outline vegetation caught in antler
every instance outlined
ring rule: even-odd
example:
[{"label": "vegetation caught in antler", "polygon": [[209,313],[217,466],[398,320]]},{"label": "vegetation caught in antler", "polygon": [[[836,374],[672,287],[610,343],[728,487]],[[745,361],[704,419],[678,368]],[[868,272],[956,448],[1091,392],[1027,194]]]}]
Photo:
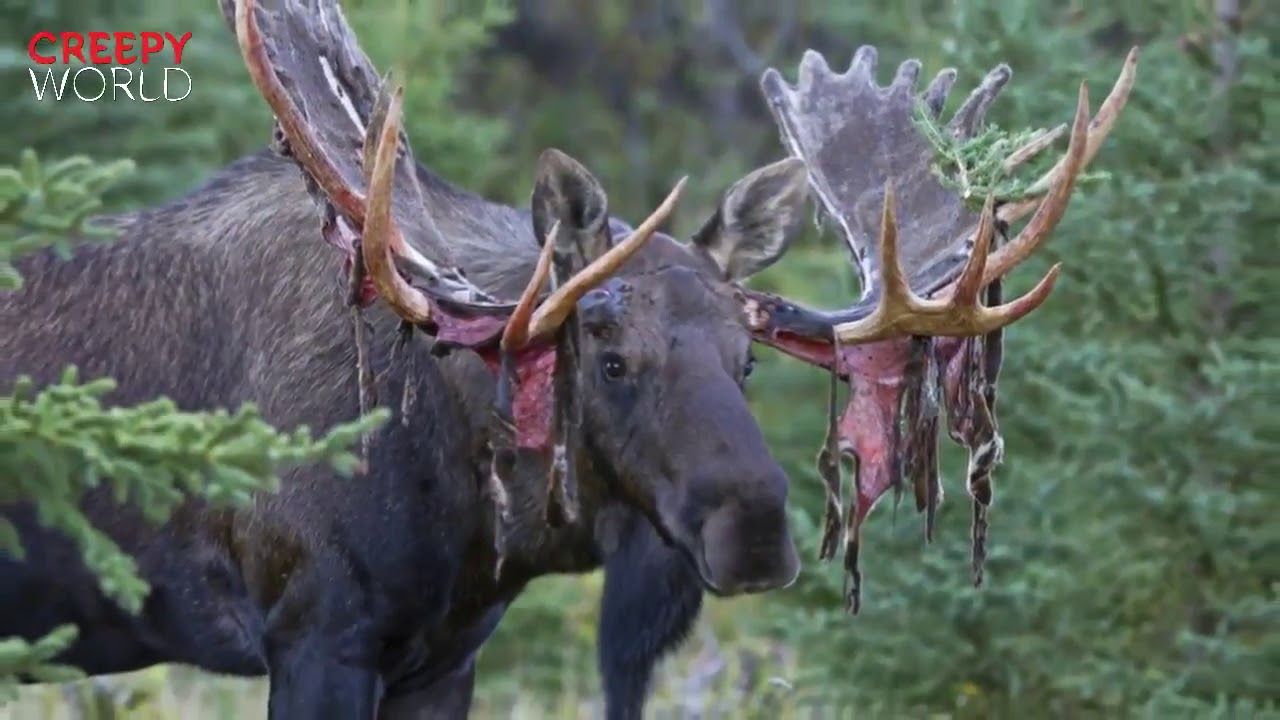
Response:
[{"label": "vegetation caught in antler", "polygon": [[[1067,134],[1068,125],[1062,124],[1050,129],[1030,129],[1010,130],[993,123],[985,126],[972,137],[957,136],[930,115],[924,101],[916,104],[914,123],[935,151],[935,160],[931,167],[940,183],[946,188],[959,194],[970,211],[979,211],[987,198],[994,198],[999,204],[1034,199],[1038,195],[1037,180],[1050,168],[1049,155],[1039,152],[1054,144]],[[1106,170],[1079,173],[1075,181],[1077,185],[1087,185],[1108,179],[1110,175]]]}]

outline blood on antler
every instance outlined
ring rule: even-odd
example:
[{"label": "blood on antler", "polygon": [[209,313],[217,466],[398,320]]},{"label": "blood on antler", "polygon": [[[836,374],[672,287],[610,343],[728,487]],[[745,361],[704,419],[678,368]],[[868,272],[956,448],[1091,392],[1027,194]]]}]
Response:
[{"label": "blood on antler", "polygon": [[[379,77],[334,0],[221,0],[224,13],[234,13],[232,24],[249,74],[276,116],[276,147],[300,164],[312,194],[325,207],[324,239],[347,253],[358,305],[380,296],[408,326],[433,335],[439,347],[467,347],[480,351],[498,371],[498,397],[490,424],[494,458],[488,490],[499,514],[496,543],[500,558],[505,509],[503,481],[512,473],[516,447],[550,450],[552,418],[544,411],[555,368],[566,363],[558,336],[580,298],[628,262],[673,211],[684,181],[635,231],[572,276],[559,278],[554,291],[545,295],[556,235],[545,239],[536,270],[520,299],[499,299],[472,283],[452,259],[447,240],[437,229],[417,179],[415,162],[401,127],[402,88]],[[358,355],[363,366],[363,320],[356,319]]]},{"label": "blood on antler", "polygon": [[[498,318],[498,323],[483,323],[491,333],[505,328],[516,304],[497,299],[470,282],[450,258],[446,240],[440,236],[422,200],[409,147],[400,126],[401,87],[387,87],[359,47],[338,6],[331,0],[238,0],[236,7],[236,32],[251,77],[274,112],[292,155],[348,224],[359,230],[364,264],[379,295],[406,321],[433,331],[440,337],[468,345],[493,340],[493,335],[451,337],[476,316]],[[638,230],[537,305],[525,328],[505,330],[507,350],[546,338],[563,322],[581,296],[608,277],[638,251],[673,209],[681,188],[677,185],[672,194]],[[397,263],[405,265],[424,285],[421,290],[400,274]],[[419,247],[430,248],[431,260]],[[360,148],[372,148],[372,153],[359,153]],[[373,155],[372,168],[364,160]]]},{"label": "blood on antler", "polygon": [[[859,604],[858,555],[862,522],[875,504],[891,487],[901,492],[904,476],[914,490],[918,510],[928,512],[928,537],[941,494],[937,465],[938,410],[935,389],[941,384],[952,438],[970,449],[968,488],[974,502],[974,582],[981,582],[991,470],[1002,458],[1002,443],[994,416],[995,384],[1002,360],[1002,329],[1038,308],[1051,292],[1059,270],[1056,264],[1031,291],[1009,303],[1000,303],[1000,279],[1039,248],[1061,220],[1079,175],[1093,158],[1127,101],[1134,79],[1138,49],[1131,51],[1114,86],[1091,122],[1087,90],[1081,84],[1067,152],[1052,169],[1032,184],[1026,198],[1011,202],[989,196],[980,214],[967,209],[960,194],[945,187],[933,171],[934,149],[912,120],[920,102],[931,121],[937,119],[955,82],[955,70],[942,70],[921,94],[917,92],[920,61],[902,62],[890,86],[881,87],[876,80],[877,50],[859,47],[847,72],[834,73],[820,54],[808,50],[801,61],[797,86],[788,85],[774,68],[763,73],[762,88],[786,147],[808,166],[811,186],[824,214],[835,224],[849,251],[863,291],[858,301],[847,309],[820,312],[772,295],[748,293],[757,340],[828,369],[851,384],[850,400],[841,418],[832,410],[828,439],[819,458],[819,469],[828,487],[828,511],[821,555],[825,560],[835,555],[841,505],[838,453],[852,454],[856,460],[855,494],[845,525],[845,562],[853,580],[848,602],[855,613]],[[978,135],[989,107],[1013,75],[1007,65],[992,69],[945,126],[960,141]],[[1049,146],[1058,134],[1050,131],[1012,152],[1004,164],[1010,170]],[[995,225],[1015,221],[1035,213],[1013,241],[992,250]]]}]

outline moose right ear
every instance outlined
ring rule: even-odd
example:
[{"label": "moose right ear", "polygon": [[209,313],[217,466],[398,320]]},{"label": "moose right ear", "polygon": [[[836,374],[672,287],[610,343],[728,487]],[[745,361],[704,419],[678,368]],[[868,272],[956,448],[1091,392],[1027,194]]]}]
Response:
[{"label": "moose right ear", "polygon": [[716,212],[692,238],[692,244],[713,261],[727,279],[742,280],[764,269],[780,258],[800,229],[803,211],[808,197],[808,177],[805,163],[797,158],[788,158],[757,169],[735,183],[726,191]]},{"label": "moose right ear", "polygon": [[608,221],[607,196],[600,182],[580,163],[558,149],[548,149],[542,153],[537,162],[535,184],[531,199],[534,229],[537,238],[540,243],[556,222],[560,222],[556,253],[560,258],[571,259],[580,267],[589,263],[610,248],[611,234]]}]

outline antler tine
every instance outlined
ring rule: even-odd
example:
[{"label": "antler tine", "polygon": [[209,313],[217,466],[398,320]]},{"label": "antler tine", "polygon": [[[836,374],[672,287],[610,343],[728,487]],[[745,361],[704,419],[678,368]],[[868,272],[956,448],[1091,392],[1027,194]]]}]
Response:
[{"label": "antler tine", "polygon": [[431,306],[429,300],[401,276],[393,261],[394,248],[406,245],[392,217],[392,185],[397,157],[402,96],[402,88],[396,88],[390,95],[381,127],[377,129],[377,139],[367,196],[368,210],[364,223],[361,246],[366,271],[378,292],[401,317],[413,323],[425,323],[431,319]]},{"label": "antler tine", "polygon": [[559,231],[560,221],[556,220],[548,232],[539,255],[533,274],[520,299],[512,313],[502,336],[501,343],[502,350],[514,350],[528,343],[530,323],[537,305],[537,300],[550,277],[555,244],[554,240]]},{"label": "antler tine", "polygon": [[[579,299],[593,288],[603,282],[636,253],[668,218],[674,209],[688,178],[683,176],[675,185],[666,198],[643,223],[639,225],[629,237],[611,248],[561,286],[537,308],[529,322],[527,338],[532,339],[548,334],[560,326],[568,317]],[[545,244],[553,244],[549,238]]]},{"label": "antler tine", "polygon": [[1089,139],[1089,104],[1087,84],[1082,82],[1079,89],[1078,102],[1067,151],[1062,160],[1062,172],[1057,173],[1055,180],[1033,217],[1013,241],[998,249],[991,257],[983,273],[983,285],[1001,277],[1036,251],[1054,230],[1064,214],[1071,197],[1076,179],[1085,166]]},{"label": "antler tine", "polygon": [[895,198],[891,180],[886,180],[881,218],[880,249],[881,253],[882,293],[879,309],[899,306],[910,301],[913,295],[902,269],[898,254],[897,231],[897,220],[895,214]]},{"label": "antler tine", "polygon": [[985,284],[982,280],[995,225],[994,198],[989,196],[982,212],[972,252],[956,283],[954,293],[945,299],[923,300],[911,290],[898,260],[896,224],[893,193],[890,187],[885,193],[880,240],[881,253],[882,293],[879,302],[871,314],[861,319],[836,325],[832,330],[836,340],[843,345],[852,345],[905,336],[969,336],[982,335],[1015,322],[1041,305],[1051,292],[1061,267],[1056,264],[1033,290],[1014,301],[992,308],[981,306],[978,293]]},{"label": "antler tine", "polygon": [[[1088,166],[1113,128],[1116,121],[1126,105],[1135,82],[1139,48],[1135,46],[1130,50],[1111,90],[1087,128],[1087,141],[1080,167],[1081,171]],[[1013,203],[1009,203],[1001,208],[999,216],[1003,222],[1015,222],[1030,213],[1037,205],[1039,196]],[[1067,157],[1063,158],[1034,183],[1028,192],[1033,196],[1038,196],[1045,192],[1066,169]],[[1015,156],[1023,151],[1019,150],[1014,152]]]},{"label": "antler tine", "polygon": [[272,110],[289,140],[291,149],[298,161],[340,211],[358,225],[364,223],[365,207],[361,194],[345,180],[337,167],[324,151],[322,144],[284,87],[269,58],[257,19],[257,0],[235,0],[235,31],[240,50],[251,78]]},{"label": "antler tine", "polygon": [[1032,139],[1009,155],[1002,164],[1002,171],[1007,175],[1057,141],[1067,131],[1068,127],[1064,122],[1051,130],[1043,130],[1037,133]]},{"label": "antler tine", "polygon": [[1007,64],[1001,63],[987,73],[979,84],[955,113],[947,126],[951,132],[962,138],[971,137],[979,131],[985,121],[987,113],[1011,78],[1012,70]]}]

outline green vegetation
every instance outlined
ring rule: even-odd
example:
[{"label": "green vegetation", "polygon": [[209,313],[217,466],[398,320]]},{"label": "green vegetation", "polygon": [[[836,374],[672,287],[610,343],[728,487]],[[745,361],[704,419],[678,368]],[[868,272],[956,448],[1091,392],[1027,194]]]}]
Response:
[{"label": "green vegetation", "polygon": [[[1080,80],[1088,80],[1095,109],[1133,44],[1142,46],[1135,93],[1050,245],[1007,282],[1006,296],[1022,292],[1055,261],[1064,273],[1046,306],[1007,334],[1000,406],[1007,461],[998,469],[985,588],[970,587],[962,452],[944,447],[944,500],[935,543],[924,545],[922,522],[905,508],[878,508],[865,531],[863,609],[856,619],[843,613],[841,568],[809,560],[797,586],[766,596],[709,602],[702,628],[662,673],[655,703],[668,712],[746,705],[751,715],[808,717],[806,708],[841,708],[839,717],[1280,718],[1280,525],[1280,420],[1273,390],[1280,384],[1280,305],[1275,299],[1280,120],[1280,15],[1273,3],[1166,0],[1129,4],[914,0],[898,3],[796,2],[612,3],[563,0],[519,4],[402,0],[347,0],[348,15],[381,69],[398,68],[406,84],[406,127],[419,159],[461,185],[519,205],[527,202],[537,152],[558,146],[589,165],[609,190],[612,212],[634,219],[648,213],[681,174],[692,178],[673,230],[687,237],[732,179],[784,153],[758,91],[759,71],[772,64],[792,79],[804,47],[820,48],[834,64],[847,62],[858,44],[878,45],[882,81],[903,58],[920,57],[926,77],[948,65],[960,70],[952,110],[989,68],[1007,61],[1015,75],[990,115],[999,128],[1051,128],[1070,121]],[[214,167],[266,142],[271,127],[213,3],[63,1],[53,18],[16,5],[0,10],[14,41],[0,48],[0,75],[26,88],[25,39],[34,29],[100,24],[191,29],[192,97],[180,103],[42,104],[25,95],[2,104],[8,163],[26,146],[48,159],[103,152],[131,157],[139,170],[104,195],[109,209],[159,202],[193,186]],[[599,576],[539,580],[510,613],[482,655],[477,717],[506,712],[511,704],[590,714],[595,693],[594,625]],[[793,520],[804,558],[816,558],[823,493],[813,462],[824,432],[825,376],[763,350],[748,391],[773,449],[792,476]],[[813,229],[755,285],[831,307],[856,293],[839,242]],[[200,717],[260,716],[262,692],[178,670],[137,680],[171,713]],[[941,148],[972,168],[990,168],[999,143],[1017,144],[1017,131]],[[235,418],[159,421],[141,409],[114,415],[183,432],[232,426]],[[89,389],[26,400],[104,414]],[[182,469],[207,439],[143,455]],[[61,441],[74,448],[133,447],[126,433]],[[275,435],[252,435],[263,458],[302,452]],[[976,204],[989,186],[1016,196],[1016,181],[977,170]],[[178,475],[162,480],[165,487],[212,492]],[[0,470],[13,467],[6,432],[0,429]],[[77,218],[74,199],[57,216]]]},{"label": "green vegetation", "polygon": [[[932,169],[942,185],[958,193],[972,210],[980,211],[987,197],[991,196],[1001,203],[1037,198],[1044,192],[1037,182],[1058,158],[1050,152],[1042,151],[1015,165],[1008,160],[1015,154],[1028,147],[1037,146],[1065,133],[1067,126],[1062,125],[1052,130],[1034,128],[1011,132],[990,121],[975,137],[960,139],[946,131],[943,124],[930,120],[922,103],[918,103],[914,119],[915,126],[927,139],[937,155]],[[1093,181],[1108,178],[1105,173],[1083,172],[1076,178],[1076,187],[1083,188]]]}]

